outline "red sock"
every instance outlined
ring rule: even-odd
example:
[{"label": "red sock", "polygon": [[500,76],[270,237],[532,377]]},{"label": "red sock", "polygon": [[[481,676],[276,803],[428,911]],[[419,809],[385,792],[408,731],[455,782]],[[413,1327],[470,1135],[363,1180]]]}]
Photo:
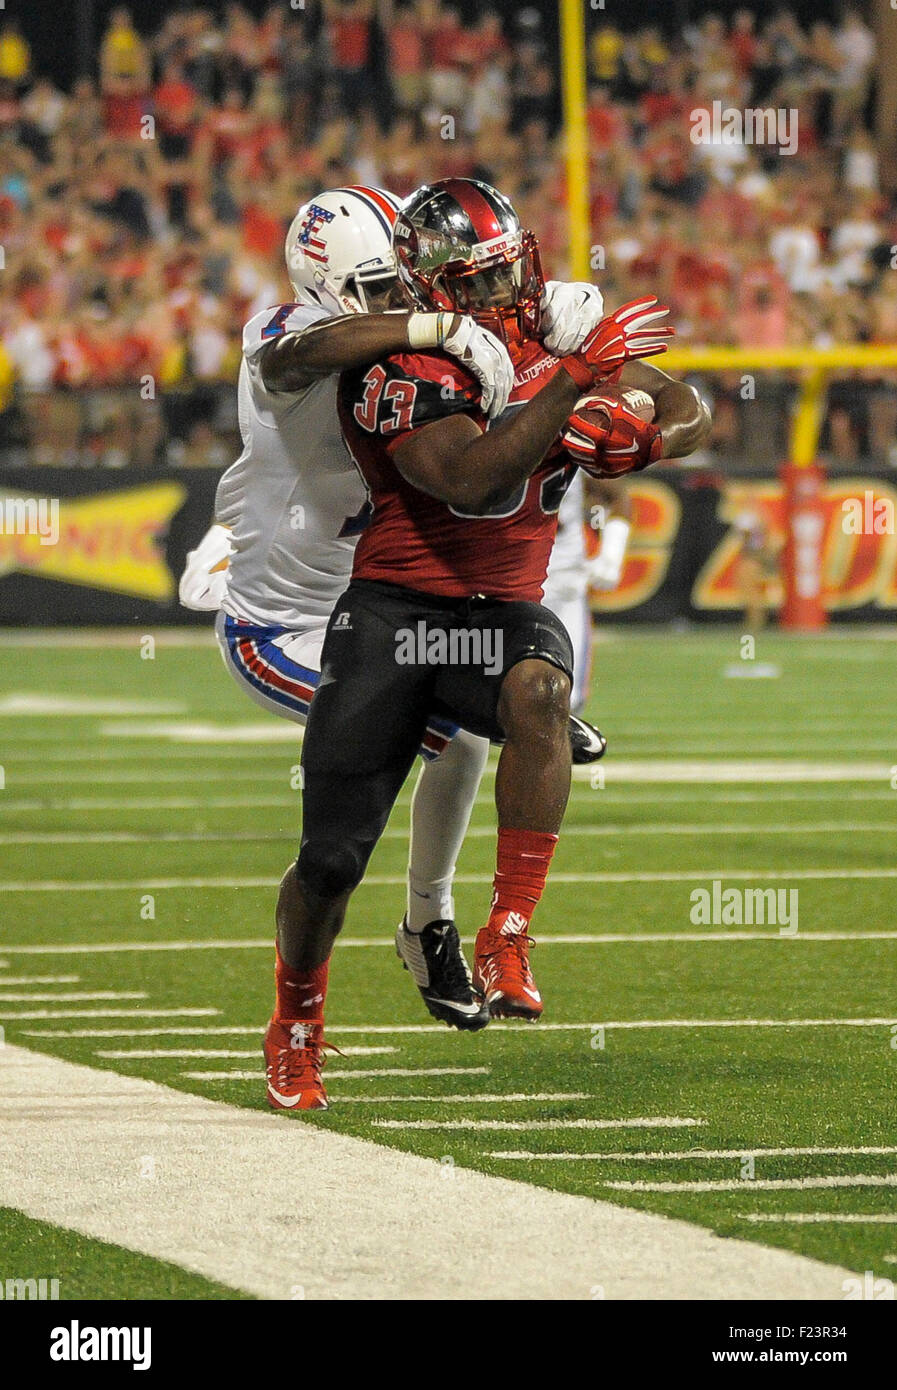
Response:
[{"label": "red sock", "polygon": [[527,930],[530,920],[543,892],[551,860],[558,838],[555,834],[525,830],[500,828],[498,834],[497,864],[491,913],[487,926],[508,935]]},{"label": "red sock", "polygon": [[284,962],[276,948],[275,982],[276,986],[275,1018],[279,1020],[287,1019],[311,1022],[322,1022],[328,980],[329,960],[309,972],[295,971]]}]

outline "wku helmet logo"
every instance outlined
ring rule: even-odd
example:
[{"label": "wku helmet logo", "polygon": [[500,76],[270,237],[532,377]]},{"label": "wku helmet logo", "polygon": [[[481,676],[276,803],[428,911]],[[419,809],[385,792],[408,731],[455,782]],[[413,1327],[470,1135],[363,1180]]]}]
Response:
[{"label": "wku helmet logo", "polygon": [[334,213],[312,202],[309,207],[299,229],[296,245],[305,248],[306,254],[313,259],[324,262],[328,260],[326,244],[318,235],[323,227],[333,221],[335,217]]}]

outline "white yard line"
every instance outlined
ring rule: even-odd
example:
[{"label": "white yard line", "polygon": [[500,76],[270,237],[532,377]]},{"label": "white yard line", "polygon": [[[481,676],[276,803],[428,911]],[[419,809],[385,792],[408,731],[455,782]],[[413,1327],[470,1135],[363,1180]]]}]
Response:
[{"label": "white yard line", "polygon": [[[300,807],[300,796],[298,791],[292,796],[276,796],[206,797],[128,798],[125,804],[121,798],[61,798],[53,797],[3,801],[3,809],[7,811],[71,811],[110,810],[120,813],[125,809],[129,811],[160,810],[256,809],[265,808],[293,808],[298,815]],[[8,778],[7,787],[13,783]]]},{"label": "white yard line", "polygon": [[[191,1096],[139,1078],[122,1077],[9,1046],[0,1055],[0,1085],[8,1098],[78,1096],[87,1103],[57,1116],[52,1107],[35,1115],[14,1107],[4,1118],[4,1141],[0,1149],[0,1204],[183,1267],[265,1299],[291,1299],[299,1289],[308,1300],[395,1300],[592,1299],[599,1284],[607,1299],[831,1299],[840,1297],[849,1271],[755,1243],[721,1238],[698,1226],[581,1197],[565,1195],[455,1166],[447,1184],[444,1164],[329,1131],[324,1117],[308,1125],[299,1117],[270,1115]],[[155,1158],[155,1179],[140,1178],[146,1155]],[[496,1280],[496,1268],[513,1270],[511,1281]]]},{"label": "white yard line", "polygon": [[67,1003],[109,1000],[117,1001],[146,999],[149,995],[144,991],[131,991],[121,992],[111,991],[39,992],[28,991],[22,992],[8,992],[4,990],[0,992],[0,1005],[12,1002],[21,1003],[27,1002],[31,1003],[40,1002]]},{"label": "white yard line", "polygon": [[[785,870],[755,868],[747,870],[713,867],[686,871],[573,873],[557,872],[551,875],[551,884],[626,884],[724,881],[785,882],[804,881],[889,880],[897,877],[897,867],[818,868]],[[145,892],[184,889],[269,889],[279,886],[280,878],[267,876],[209,876],[98,880],[25,880],[0,883],[0,893],[52,893],[141,891]],[[369,875],[364,881],[367,887],[394,887],[406,884],[406,875]],[[462,873],[455,876],[455,884],[485,885],[493,882],[492,873]]]},{"label": "white yard line", "polygon": [[[613,758],[608,761],[604,773],[605,783],[631,782],[696,783],[751,783],[871,781],[890,781],[890,765],[885,763],[861,762],[826,763],[796,759],[723,759],[685,760],[660,757],[626,761]],[[573,767],[573,780],[591,783],[594,767],[587,765]]]},{"label": "white yard line", "polygon": [[[489,1030],[512,1030],[524,1038],[532,1031],[560,1032],[565,1031],[625,1030],[726,1028],[731,1029],[751,1028],[890,1027],[897,1021],[897,1014],[889,1017],[789,1019],[683,1019],[574,1022],[543,1022],[529,1023],[493,1021]],[[265,1023],[244,1025],[173,1028],[81,1030],[32,1030],[25,1035],[39,1037],[78,1037],[97,1038],[151,1036],[205,1036],[219,1034],[263,1036]],[[334,1038],[344,1034],[393,1035],[437,1033],[445,1037],[445,1025],[435,1023],[394,1025],[328,1025],[328,1031]],[[100,1010],[95,1016],[142,1016],[165,1015],[166,1011],[140,1010]],[[217,1015],[217,1009],[167,1010],[178,1015]],[[53,1016],[41,1013],[36,1017]],[[17,1017],[28,1018],[27,1013]],[[58,1015],[62,1017],[82,1015]]]},{"label": "white yard line", "polygon": [[[735,1218],[752,1223],[835,1224],[897,1224],[897,1213],[875,1213],[871,1214],[853,1213],[807,1213],[785,1212],[783,1213],[738,1213]],[[884,1256],[887,1261],[894,1261],[894,1256]]]},{"label": "white yard line", "polygon": [[844,1188],[887,1188],[897,1186],[897,1174],[859,1174],[781,1179],[763,1179],[707,1180],[676,1182],[620,1181],[599,1181],[600,1186],[618,1190],[656,1192],[703,1192],[749,1190],[790,1190]]},{"label": "white yard line", "polygon": [[[466,1105],[571,1101],[588,1099],[590,1094],[581,1092],[482,1094],[452,1094],[446,1095],[435,1093],[429,1095],[413,1094],[364,1095],[354,1096],[330,1092],[330,1104],[388,1104],[393,1105],[410,1104],[461,1104]],[[180,1073],[187,1079],[204,1081],[251,1081],[259,1084],[263,1082],[265,1071],[258,1069],[237,1071],[189,1071]],[[326,1078],[328,1082],[339,1074],[329,1071]]]},{"label": "white yard line", "polygon": [[[763,804],[792,802],[871,801],[895,801],[895,792],[886,788],[853,790],[845,790],[843,786],[829,792],[788,792],[777,790],[773,793],[731,792],[718,796],[702,787],[690,793],[678,793],[665,788],[654,793],[633,794],[619,789],[615,791],[578,787],[574,783],[573,794],[601,796],[599,805],[613,803],[625,806],[641,804],[666,805],[676,802],[694,804]],[[290,796],[166,797],[128,797],[126,809],[130,811],[291,808],[298,813],[300,806],[299,791]],[[24,800],[4,799],[3,809],[7,811],[123,811],[122,798],[49,797]],[[476,799],[478,804],[493,804],[491,794],[483,794]],[[411,797],[400,796],[398,804],[404,804]],[[15,779],[7,780],[8,790]]]},{"label": "white yard line", "polygon": [[[336,1080],[366,1079],[376,1077],[400,1077],[480,1075],[489,1075],[490,1067],[444,1067],[442,1068],[388,1068],[328,1069],[326,1074],[328,1082]],[[260,1080],[264,1074],[261,1069],[251,1070],[188,1071],[180,1073],[187,1078],[201,1080]]]},{"label": "white yard line", "polygon": [[[897,825],[886,823],[832,821],[807,824],[792,823],[723,825],[691,824],[652,824],[630,825],[608,824],[570,824],[563,827],[564,838],[592,837],[623,838],[628,836],[685,837],[742,836],[787,836],[805,834],[881,833],[893,836],[897,831]],[[265,832],[241,831],[218,832],[206,831],[196,832],[170,831],[154,833],[120,831],[60,832],[40,832],[23,831],[0,834],[0,844],[12,845],[219,843],[293,842],[295,831]],[[474,826],[468,828],[466,839],[495,839],[495,826]],[[407,827],[390,827],[381,838],[387,840],[406,840],[409,833]]]},{"label": "white yard line", "polygon": [[[889,782],[891,765],[884,762],[851,762],[836,764],[792,760],[742,761],[734,760],[675,761],[662,757],[635,761],[611,760],[602,770],[603,785],[654,783],[666,784],[795,783]],[[130,771],[69,771],[66,776],[67,783],[97,785],[189,783],[201,784],[233,781],[233,771],[213,769],[179,769],[176,773],[137,767]],[[15,782],[22,785],[47,784],[47,773],[42,769],[35,772],[16,773]],[[285,768],[257,769],[253,775],[255,781],[284,782]],[[586,783],[594,789],[592,766],[575,766],[573,770],[573,783]],[[265,741],[272,742],[271,733],[276,733],[285,742],[299,744],[290,729],[285,740],[279,727],[273,726]]]},{"label": "white yard line", "polygon": [[[2,975],[0,979],[0,991],[8,985],[62,984],[74,984],[80,982],[80,977],[76,975],[45,975],[23,976],[12,976]],[[6,996],[0,993],[0,1000]]]},{"label": "white yard line", "polygon": [[523,1130],[527,1131],[589,1129],[611,1130],[622,1129],[671,1129],[699,1127],[706,1124],[705,1120],[683,1117],[649,1117],[593,1119],[504,1120],[474,1119],[440,1120],[373,1120],[373,1126],[384,1129],[461,1130]]},{"label": "white yard line", "polygon": [[483,1093],[463,1095],[459,1094],[401,1095],[397,1094],[376,1096],[367,1095],[357,1096],[338,1095],[330,1097],[332,1102],[360,1104],[494,1104],[517,1103],[542,1103],[591,1099],[589,1093],[573,1092],[517,1093],[519,1092],[501,1094]]},{"label": "white yard line", "polygon": [[[97,1049],[94,1055],[107,1059],[123,1060],[128,1059],[236,1059],[258,1058],[261,1047],[250,1049],[229,1050],[225,1049],[179,1048],[107,1050]],[[345,1046],[340,1050],[346,1057],[396,1054],[401,1049],[391,1046]],[[136,1030],[119,1030],[123,1035],[134,1036]],[[260,1042],[262,1034],[260,1029],[259,1034]],[[85,1034],[92,1037],[97,1034]]]},{"label": "white yard line", "polygon": [[133,1018],[210,1017],[219,1014],[219,1009],[208,1007],[161,1008],[143,1008],[55,1009],[42,1009],[19,1011],[14,1013],[0,1012],[0,1021],[32,1021],[56,1019],[95,1018]]},{"label": "white yard line", "polygon": [[753,1148],[747,1145],[739,1149],[707,1149],[699,1148],[677,1151],[542,1152],[519,1150],[491,1151],[490,1157],[503,1160],[592,1162],[622,1161],[673,1162],[685,1160],[730,1159],[740,1160],[749,1157],[843,1156],[884,1156],[897,1154],[897,1146],[870,1146]]},{"label": "white yard line", "polygon": [[[539,945],[601,945],[673,942],[706,943],[733,941],[784,941],[811,944],[815,942],[874,941],[897,939],[897,930],[799,932],[792,936],[783,935],[777,930],[726,930],[715,931],[627,932],[595,933],[539,933]],[[62,943],[54,945],[4,945],[6,952],[24,955],[48,955],[237,950],[261,949],[271,951],[273,943],[270,937],[237,939],[174,940],[82,943]],[[337,937],[336,947],[349,949],[394,948],[392,938],[386,935],[379,937]],[[473,942],[473,936],[462,936],[463,942]]]},{"label": "white yard line", "polygon": [[[32,1038],[61,1038],[100,1039],[172,1036],[176,1037],[232,1035],[257,1036],[260,1044],[265,1030],[265,1025],[233,1025],[229,1026],[212,1026],[97,1028],[53,1029],[38,1029],[22,1030],[22,1036]],[[387,1047],[382,1049],[367,1049],[373,1051],[395,1052],[400,1049]],[[363,1049],[354,1050],[360,1053]]]},{"label": "white yard line", "polygon": [[0,717],[67,717],[136,715],[149,716],[185,714],[187,707],[184,702],[135,699],[126,699],[33,692],[13,692],[0,697]]}]

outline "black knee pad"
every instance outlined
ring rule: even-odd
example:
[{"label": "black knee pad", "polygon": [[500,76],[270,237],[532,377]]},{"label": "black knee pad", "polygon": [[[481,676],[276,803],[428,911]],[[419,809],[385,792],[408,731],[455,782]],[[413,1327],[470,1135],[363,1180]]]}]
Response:
[{"label": "black knee pad", "polygon": [[361,847],[350,842],[338,842],[323,840],[312,840],[302,845],[297,861],[297,874],[300,884],[312,895],[326,899],[334,898],[355,888],[362,878],[367,858],[362,852]]}]

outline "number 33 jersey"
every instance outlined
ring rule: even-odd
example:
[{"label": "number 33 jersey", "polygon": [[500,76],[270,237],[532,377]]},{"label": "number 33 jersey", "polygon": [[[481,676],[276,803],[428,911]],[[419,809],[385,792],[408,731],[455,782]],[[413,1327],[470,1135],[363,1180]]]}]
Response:
[{"label": "number 33 jersey", "polygon": [[[576,469],[557,443],[530,477],[486,515],[469,514],[432,497],[405,480],[392,459],[396,448],[420,427],[452,414],[466,413],[485,431],[486,420],[479,407],[479,386],[467,372],[443,353],[399,353],[368,368],[344,373],[339,382],[339,411],[344,437],[369,491],[373,511],[356,550],[353,577],[384,581],[427,593],[460,598],[481,594],[503,600],[539,601],[557,524],[557,510]],[[502,423],[546,384],[560,364],[534,340],[517,352],[514,388]]]},{"label": "number 33 jersey", "polygon": [[270,308],[253,317],[243,329],[243,352],[238,385],[238,409],[243,452],[219,482],[216,519],[232,528],[232,552],[223,609],[233,617],[264,626],[300,627],[306,618],[326,618],[349,580],[356,538],[364,525],[368,511],[365,488],[342,442],[336,410],[338,376],[321,377],[300,392],[270,392],[262,380],[260,355],[265,346],[285,333],[299,333],[330,317],[322,308],[304,303]]}]

